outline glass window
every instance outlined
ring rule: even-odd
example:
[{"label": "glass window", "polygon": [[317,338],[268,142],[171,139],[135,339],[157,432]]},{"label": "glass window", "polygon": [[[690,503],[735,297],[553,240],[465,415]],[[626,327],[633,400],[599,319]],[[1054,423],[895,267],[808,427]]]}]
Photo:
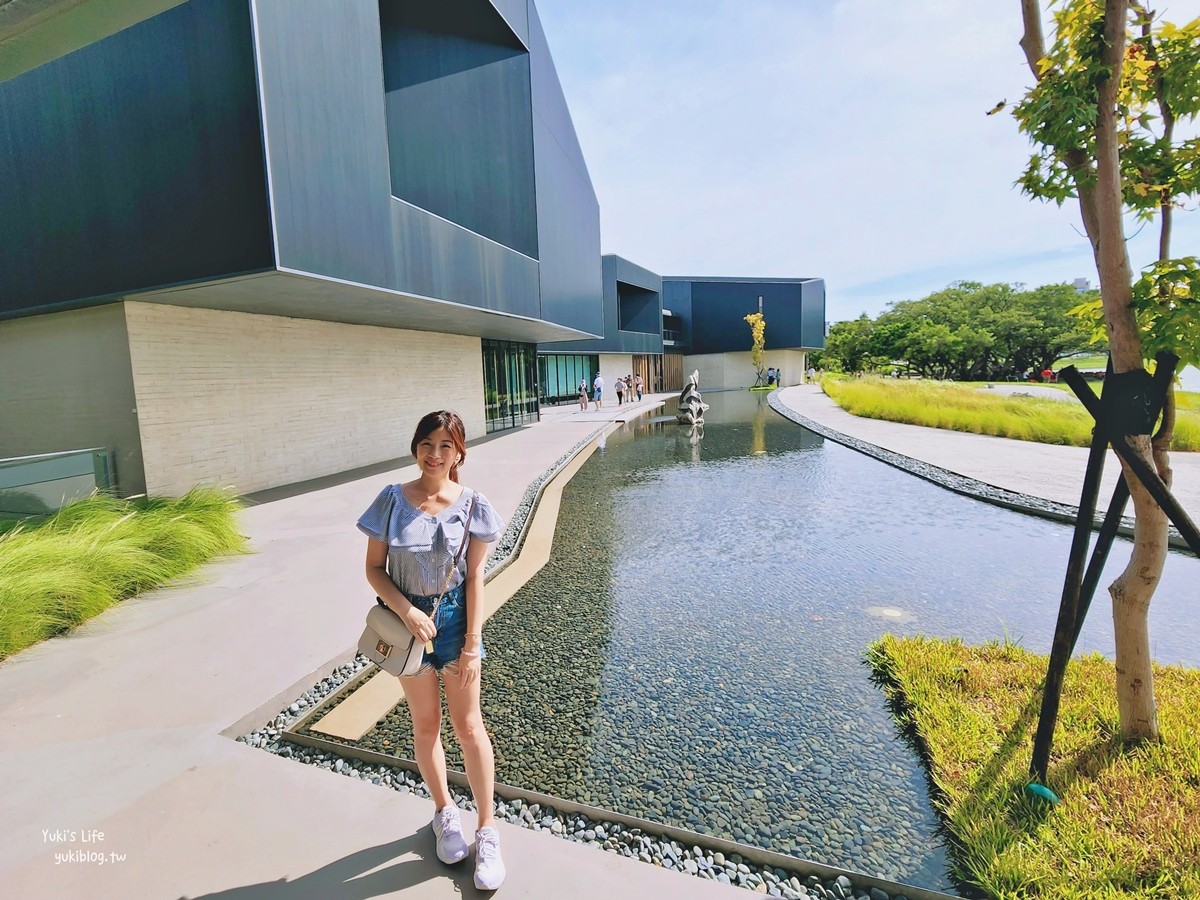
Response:
[{"label": "glass window", "polygon": [[539,389],[539,399],[545,405],[577,401],[579,392],[578,387],[581,380],[586,382],[589,388],[599,368],[599,359],[597,355],[567,354],[543,354],[537,358],[537,371],[542,374]]},{"label": "glass window", "polygon": [[539,421],[539,365],[535,345],[513,342],[484,340],[482,344],[485,397],[486,426],[489,433]]}]

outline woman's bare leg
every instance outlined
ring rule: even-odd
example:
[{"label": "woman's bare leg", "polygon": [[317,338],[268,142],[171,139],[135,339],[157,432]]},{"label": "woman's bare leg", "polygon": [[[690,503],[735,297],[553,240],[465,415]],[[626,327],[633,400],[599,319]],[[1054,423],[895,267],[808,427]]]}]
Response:
[{"label": "woman's bare leg", "polygon": [[466,687],[462,686],[460,670],[457,663],[450,663],[443,669],[446,695],[452,724],[463,753],[465,769],[478,812],[478,828],[493,825],[495,767],[493,748],[482,719],[480,703],[480,680],[476,679]]},{"label": "woman's bare leg", "polygon": [[437,809],[454,804],[448,789],[446,759],[440,735],[442,714],[438,674],[431,668],[412,676],[399,678],[412,716],[414,731],[414,754],[418,767]]}]

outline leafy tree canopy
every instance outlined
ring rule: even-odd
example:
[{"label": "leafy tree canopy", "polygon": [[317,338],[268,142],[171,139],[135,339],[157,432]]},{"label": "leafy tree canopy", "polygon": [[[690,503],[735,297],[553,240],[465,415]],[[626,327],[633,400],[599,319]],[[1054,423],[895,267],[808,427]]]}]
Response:
[{"label": "leafy tree canopy", "polygon": [[1029,370],[1040,371],[1061,357],[1103,342],[1103,334],[1094,335],[1093,329],[1074,312],[1097,298],[1093,292],[1080,295],[1071,285],[1061,284],[1028,289],[1008,284],[985,284],[963,281],[921,299],[896,302],[874,320],[866,316],[832,325],[821,359],[824,368],[861,373],[893,362],[925,377],[961,380],[994,380],[1023,377]]}]

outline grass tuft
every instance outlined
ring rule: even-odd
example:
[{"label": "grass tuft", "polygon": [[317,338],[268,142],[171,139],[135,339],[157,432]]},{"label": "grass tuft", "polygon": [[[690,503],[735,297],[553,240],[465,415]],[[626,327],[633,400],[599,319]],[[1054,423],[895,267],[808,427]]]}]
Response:
[{"label": "grass tuft", "polygon": [[1024,794],[1047,660],[1008,642],[968,648],[959,641],[886,636],[870,646],[866,658],[898,722],[922,756],[934,788],[934,802],[949,833],[955,876],[1000,900],[1023,898],[1091,900],[1200,896],[1200,832],[1193,824],[1200,815],[1200,753],[1193,736],[1200,727],[1200,670],[1155,666],[1162,743],[1125,748],[1120,740],[1113,663],[1096,654],[1072,661],[1067,672],[1047,782],[1062,801],[1053,807]]},{"label": "grass tuft", "polygon": [[236,513],[241,505],[231,493],[212,488],[196,488],[177,499],[120,500],[100,494],[70,505],[38,523],[19,523],[0,534],[0,659],[86,621],[121,600],[157,586],[191,570],[213,556],[244,551],[246,541],[237,528]]},{"label": "grass tuft", "polygon": [[[1081,404],[1036,397],[1003,395],[954,383],[866,378],[848,379],[827,377],[822,380],[823,389],[842,408],[854,415],[916,425],[1044,443],[1074,446],[1089,446],[1093,421]],[[1181,403],[1177,415],[1173,450],[1200,451],[1200,414],[1185,409]]]}]

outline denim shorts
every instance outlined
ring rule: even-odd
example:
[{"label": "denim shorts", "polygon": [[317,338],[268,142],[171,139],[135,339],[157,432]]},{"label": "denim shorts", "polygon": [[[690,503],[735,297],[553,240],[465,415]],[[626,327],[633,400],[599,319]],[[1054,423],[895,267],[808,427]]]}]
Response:
[{"label": "denim shorts", "polygon": [[[467,622],[465,584],[461,584],[448,591],[439,605],[434,618],[434,626],[438,630],[433,640],[433,652],[424,652],[421,671],[430,666],[440,672],[445,666],[458,660],[466,642]],[[410,602],[428,615],[438,595],[409,597]],[[487,654],[481,643],[480,654],[482,659]]]}]

